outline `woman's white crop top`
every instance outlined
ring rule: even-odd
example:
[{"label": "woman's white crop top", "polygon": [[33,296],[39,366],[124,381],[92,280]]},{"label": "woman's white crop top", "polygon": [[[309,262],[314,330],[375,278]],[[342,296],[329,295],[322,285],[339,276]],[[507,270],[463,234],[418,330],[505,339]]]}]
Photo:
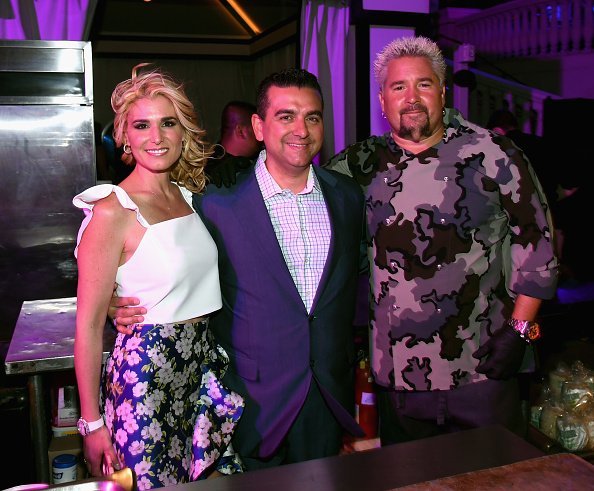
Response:
[{"label": "woman's white crop top", "polygon": [[[73,204],[84,211],[86,215],[79,230],[75,252],[76,257],[81,238],[93,215],[94,202],[109,196],[113,192],[122,206],[135,212],[138,222],[147,229],[132,257],[118,268],[116,276],[117,287],[116,294],[121,297],[138,297],[141,306],[147,307],[144,324],[166,323],[177,322],[205,315],[221,308],[222,305],[218,269],[218,251],[212,238],[197,213],[150,225],[140,213],[139,208],[122,188],[109,184],[102,184],[90,188],[74,197]],[[191,205],[192,192],[180,187],[186,201]]]}]

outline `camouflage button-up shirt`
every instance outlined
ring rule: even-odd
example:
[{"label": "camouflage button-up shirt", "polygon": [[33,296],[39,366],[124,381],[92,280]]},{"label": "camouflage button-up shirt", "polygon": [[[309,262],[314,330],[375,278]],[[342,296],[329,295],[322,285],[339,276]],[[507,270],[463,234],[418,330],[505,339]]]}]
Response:
[{"label": "camouflage button-up shirt", "polygon": [[330,160],[325,166],[353,177],[361,184],[366,197],[368,258],[370,262],[370,349],[375,382],[387,387],[412,391],[445,390],[486,379],[475,371],[478,361],[471,355],[511,316],[515,295],[520,294],[543,299],[554,296],[557,274],[557,261],[554,255],[550,214],[541,188],[529,163],[511,142],[465,120],[457,111],[448,109],[444,121],[446,128],[442,142],[415,156],[397,146],[389,133],[354,144]]}]

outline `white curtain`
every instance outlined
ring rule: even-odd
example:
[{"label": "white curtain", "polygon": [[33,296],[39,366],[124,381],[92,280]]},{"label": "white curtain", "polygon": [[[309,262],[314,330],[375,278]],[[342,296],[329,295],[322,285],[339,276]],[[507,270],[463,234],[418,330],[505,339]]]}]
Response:
[{"label": "white curtain", "polygon": [[309,71],[317,76],[323,92],[325,105],[324,114],[324,123],[325,133],[324,144],[317,161],[322,163],[347,146],[346,135],[346,117],[345,113],[346,103],[346,67],[347,39],[349,24],[349,11],[348,2],[344,0],[303,0],[301,19],[301,67]]},{"label": "white curtain", "polygon": [[0,39],[9,40],[60,40],[85,41],[87,20],[91,18],[98,0],[0,0]]}]

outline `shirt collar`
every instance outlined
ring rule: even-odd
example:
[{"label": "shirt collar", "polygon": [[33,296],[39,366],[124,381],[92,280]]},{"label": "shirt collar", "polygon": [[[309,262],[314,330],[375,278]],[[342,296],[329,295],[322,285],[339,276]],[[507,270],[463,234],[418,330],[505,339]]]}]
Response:
[{"label": "shirt collar", "polygon": [[[269,172],[265,164],[266,158],[266,150],[262,150],[259,155],[255,167],[255,175],[263,196],[265,200],[276,194],[280,194],[284,191],[274,179]],[[320,191],[321,189],[317,177],[310,163],[307,181],[305,188],[297,194],[310,194],[313,190]]]}]

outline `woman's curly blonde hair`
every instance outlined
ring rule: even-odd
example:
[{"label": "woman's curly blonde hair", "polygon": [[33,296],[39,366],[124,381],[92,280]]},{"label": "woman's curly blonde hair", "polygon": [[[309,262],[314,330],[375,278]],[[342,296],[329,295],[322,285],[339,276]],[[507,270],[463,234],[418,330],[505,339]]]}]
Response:
[{"label": "woman's curly blonde hair", "polygon": [[[118,147],[125,143],[124,138],[127,116],[132,105],[141,98],[152,98],[158,96],[164,96],[172,103],[178,120],[183,128],[184,134],[180,158],[170,171],[171,179],[180,185],[195,193],[201,192],[206,185],[206,176],[204,171],[208,158],[213,154],[213,145],[205,141],[206,131],[197,125],[197,114],[192,103],[188,98],[181,83],[176,82],[171,76],[158,69],[140,72],[141,68],[150,64],[142,63],[133,67],[131,78],[120,82],[115,88],[111,97],[111,105],[115,114],[113,134],[115,142]],[[122,160],[126,165],[135,165],[135,160],[132,154],[123,153]]]}]

